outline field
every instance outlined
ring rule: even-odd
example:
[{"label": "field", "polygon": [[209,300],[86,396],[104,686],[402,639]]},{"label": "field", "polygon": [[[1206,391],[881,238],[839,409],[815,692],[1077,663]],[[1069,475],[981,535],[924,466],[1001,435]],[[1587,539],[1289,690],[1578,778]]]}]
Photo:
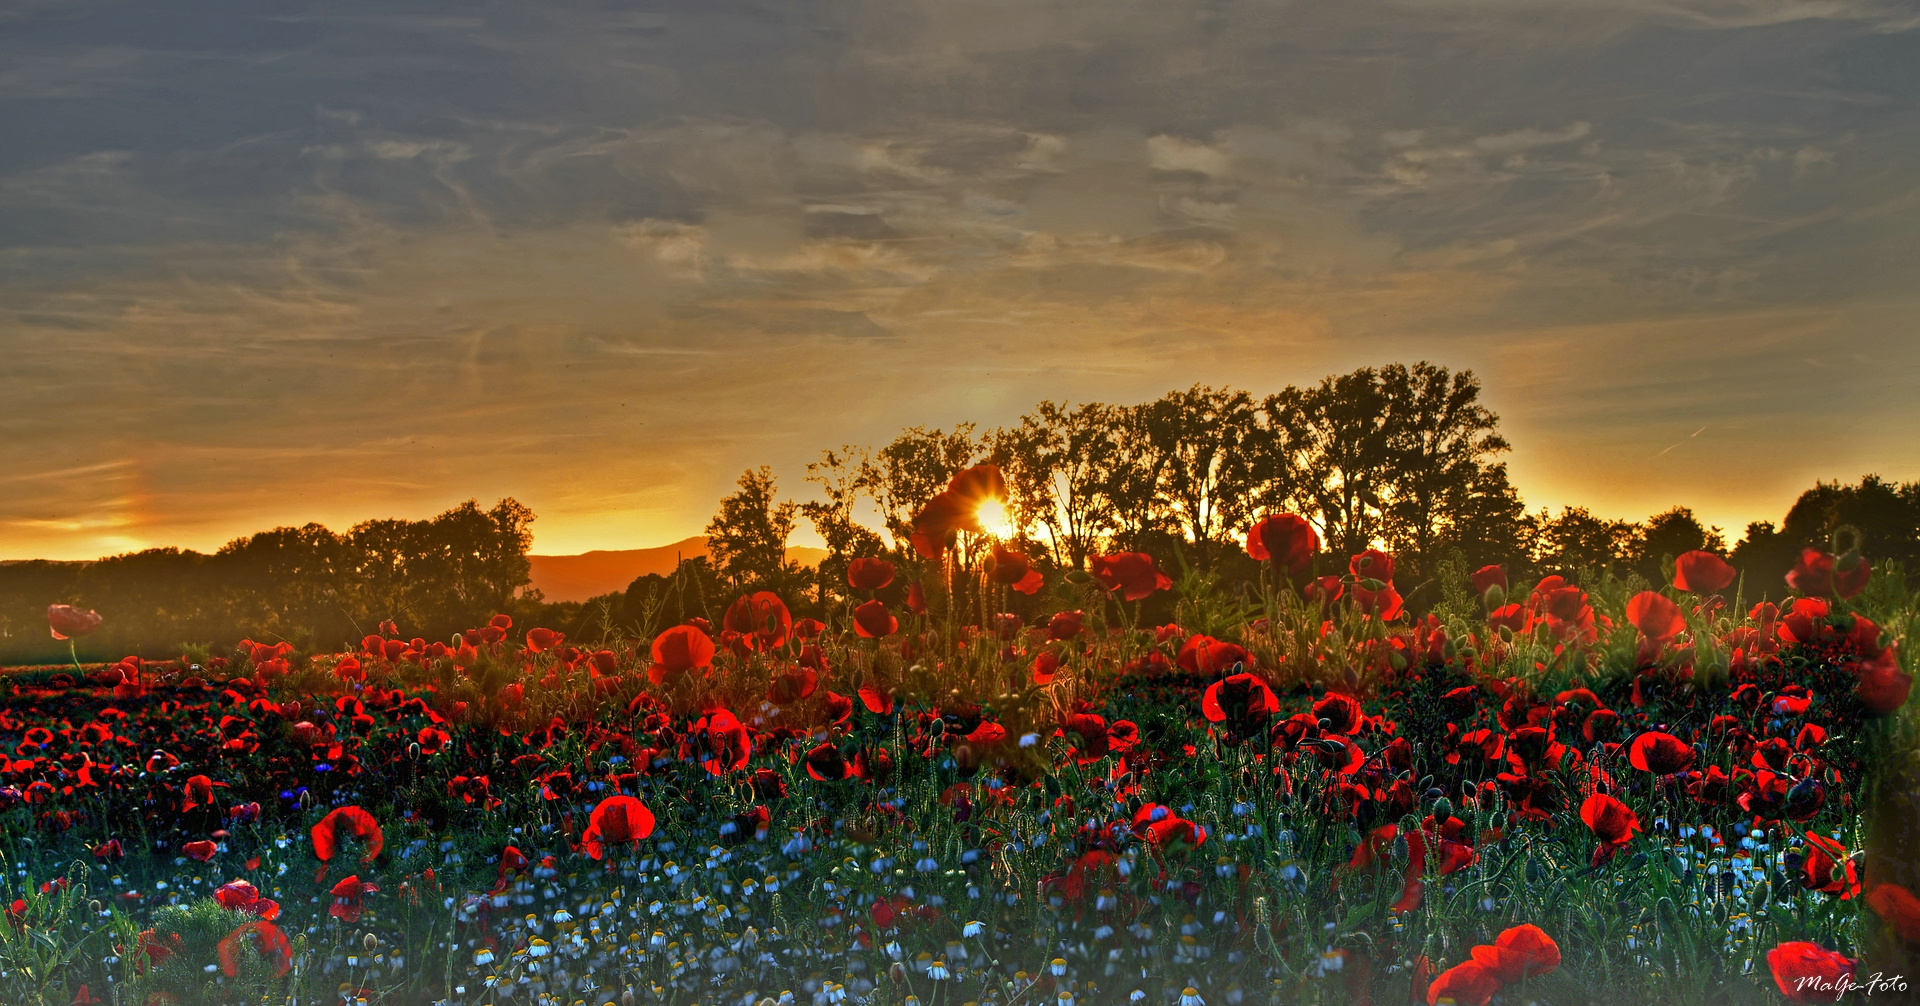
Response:
[{"label": "field", "polygon": [[[0,705],[0,842],[8,907],[0,926],[0,1003],[394,1003],[1079,1004],[1508,1003],[1577,1004],[1907,1000],[1920,908],[1914,897],[1914,709],[1903,639],[1920,608],[1893,571],[1808,553],[1785,603],[1755,603],[1715,564],[1683,556],[1673,583],[1506,583],[1500,570],[1449,569],[1445,601],[1418,619],[1403,611],[1387,554],[1353,556],[1344,576],[1307,577],[1290,526],[1268,520],[1250,538],[1261,582],[1235,587],[1134,554],[1096,559],[1092,575],[1042,577],[999,546],[855,562],[849,579],[864,592],[912,584],[905,604],[871,600],[800,620],[772,593],[745,594],[711,623],[673,626],[649,638],[578,640],[502,617],[444,642],[412,638],[392,624],[340,653],[250,642],[227,654],[15,671]],[[1037,617],[1002,616],[1010,590],[1045,602]],[[1145,625],[1146,597],[1172,598],[1172,623]]]}]

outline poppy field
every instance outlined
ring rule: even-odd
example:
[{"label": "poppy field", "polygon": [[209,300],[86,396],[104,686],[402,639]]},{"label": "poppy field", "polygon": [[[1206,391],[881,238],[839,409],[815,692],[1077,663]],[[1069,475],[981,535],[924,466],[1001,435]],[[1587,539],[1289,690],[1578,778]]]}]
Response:
[{"label": "poppy field", "polygon": [[[1753,585],[1710,551],[1677,556],[1667,583],[1557,577],[1513,584],[1500,567],[1441,569],[1445,599],[1417,618],[1405,608],[1387,552],[1328,557],[1310,523],[1288,514],[1258,520],[1244,541],[1259,580],[1232,584],[1134,552],[1093,557],[1089,574],[1050,573],[982,531],[974,512],[999,476],[985,466],[963,472],[917,516],[911,550],[852,560],[846,580],[861,600],[800,618],[778,594],[757,590],[648,638],[579,640],[502,615],[446,641],[414,638],[393,622],[333,653],[248,641],[229,653],[14,670],[0,699],[0,1002],[11,1004],[896,1004],[1251,1006],[1255,1004],[1908,1002],[1920,917],[1911,664],[1901,645],[1920,610],[1897,568],[1809,548],[1785,584]],[[57,635],[89,632],[100,617],[57,604],[48,617]]]}]

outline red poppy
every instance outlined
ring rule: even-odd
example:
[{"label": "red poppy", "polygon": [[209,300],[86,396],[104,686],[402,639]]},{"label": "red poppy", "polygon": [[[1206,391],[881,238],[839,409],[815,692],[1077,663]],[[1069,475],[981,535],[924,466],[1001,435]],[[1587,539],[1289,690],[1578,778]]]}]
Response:
[{"label": "red poppy", "polygon": [[855,589],[872,591],[882,589],[891,583],[895,574],[894,564],[884,559],[863,557],[851,559],[848,568],[847,577],[849,585]]},{"label": "red poppy", "polygon": [[656,686],[662,684],[669,675],[679,675],[692,670],[710,667],[715,651],[714,643],[703,631],[692,625],[679,625],[667,629],[654,639],[651,650],[653,663],[649,670],[649,678]]},{"label": "red poppy", "polygon": [[605,846],[637,842],[653,833],[656,817],[636,797],[617,795],[602,801],[592,811],[587,829],[582,836],[582,847],[596,861],[603,857]]},{"label": "red poppy", "polygon": [[1263,721],[1279,711],[1278,698],[1264,680],[1250,673],[1240,673],[1212,683],[1203,695],[1202,704],[1203,715],[1211,722],[1219,723],[1229,721],[1241,725]]},{"label": "red poppy", "polygon": [[352,837],[362,840],[364,848],[361,863],[371,863],[379,854],[384,843],[380,826],[371,814],[358,806],[343,806],[333,810],[311,829],[314,853],[323,863],[333,859],[340,837]]},{"label": "red poppy", "polygon": [[1738,576],[1738,571],[1724,559],[1715,553],[1701,550],[1695,550],[1684,553],[1676,558],[1672,584],[1675,589],[1701,594],[1714,594],[1731,585]]},{"label": "red poppy", "polygon": [[772,680],[767,697],[768,701],[780,705],[786,705],[809,697],[817,689],[819,674],[813,667],[802,665],[783,669]]},{"label": "red poppy", "polygon": [[96,630],[103,623],[103,618],[93,610],[82,611],[70,605],[62,604],[49,605],[47,613],[51,635],[56,640],[63,640],[88,634]]},{"label": "red poppy", "polygon": [[526,650],[531,653],[539,653],[554,649],[563,641],[564,635],[554,630],[536,627],[526,632]]},{"label": "red poppy", "polygon": [[1063,641],[1075,638],[1083,632],[1083,612],[1075,610],[1059,612],[1052,616],[1048,623],[1048,637],[1055,641]]},{"label": "red poppy", "polygon": [[863,638],[881,638],[889,636],[898,631],[898,619],[891,614],[883,602],[876,600],[870,600],[856,607],[853,614],[857,634]]},{"label": "red poppy", "polygon": [[1486,565],[1471,574],[1471,581],[1477,593],[1483,597],[1496,587],[1504,593],[1508,586],[1506,571],[1502,565]]},{"label": "red poppy", "polygon": [[1810,942],[1788,942],[1779,945],[1768,953],[1767,958],[1776,985],[1789,1002],[1833,1002],[1850,982],[1855,972],[1856,962],[1835,951],[1826,950]]},{"label": "red poppy", "polygon": [[1442,997],[1451,998],[1457,1006],[1485,1006],[1501,986],[1499,978],[1483,964],[1475,960],[1467,960],[1445,971],[1435,978],[1428,989],[1426,1001],[1429,1006],[1435,1006]]},{"label": "red poppy", "polygon": [[1793,591],[1806,596],[1837,596],[1843,599],[1850,599],[1863,591],[1870,578],[1870,567],[1864,558],[1853,552],[1837,560],[1833,554],[1814,548],[1804,548],[1801,553],[1798,563],[1786,576],[1786,582]]},{"label": "red poppy", "polygon": [[1384,583],[1392,581],[1394,569],[1394,560],[1392,555],[1377,549],[1370,548],[1362,553],[1351,557],[1349,564],[1349,572],[1357,579],[1371,579]]},{"label": "red poppy", "polygon": [[1353,734],[1359,732],[1365,724],[1365,717],[1361,704],[1353,696],[1339,692],[1330,692],[1312,706],[1313,715],[1326,732],[1334,734]]},{"label": "red poppy", "polygon": [[1031,682],[1036,685],[1044,686],[1050,684],[1056,677],[1061,661],[1059,653],[1049,648],[1037,654],[1031,663],[1029,669]]},{"label": "red poppy", "polygon": [[[229,977],[239,976],[241,947],[249,942],[258,953],[273,965],[275,977],[284,977],[291,969],[292,947],[284,932],[271,922],[257,920],[244,923],[218,942],[217,951],[222,971]],[[161,949],[156,942],[148,951],[156,964],[172,953],[170,949],[163,955],[154,955],[153,951]]]},{"label": "red poppy", "polygon": [[1626,617],[1645,638],[1659,644],[1666,644],[1685,628],[1685,619],[1678,605],[1658,592],[1644,591],[1633,596],[1626,604]]},{"label": "red poppy", "polygon": [[1596,850],[1593,861],[1596,865],[1611,857],[1613,853],[1631,842],[1634,834],[1642,829],[1635,812],[1616,798],[1603,794],[1594,794],[1583,802],[1580,812],[1581,819],[1602,842]]},{"label": "red poppy", "polygon": [[[1398,617],[1403,609],[1403,599],[1392,584],[1374,580],[1364,580],[1355,584],[1352,594],[1353,603],[1358,610],[1375,616],[1385,621],[1390,621]],[[1382,584],[1377,588],[1367,587],[1369,582]]]},{"label": "red poppy", "polygon": [[363,911],[363,899],[366,894],[378,892],[379,888],[375,885],[362,882],[357,876],[348,876],[334,885],[330,892],[333,898],[333,902],[329,909],[329,915],[350,923],[358,921]]},{"label": "red poppy", "polygon": [[1132,823],[1135,833],[1159,847],[1182,844],[1195,847],[1203,845],[1207,835],[1204,827],[1181,817],[1169,807],[1155,803],[1144,804],[1135,814]]},{"label": "red poppy", "polygon": [[884,689],[873,683],[866,683],[858,688],[857,693],[864,705],[875,715],[884,715],[892,712],[894,695],[892,689]]},{"label": "red poppy", "polygon": [[182,852],[189,858],[201,862],[211,861],[219,850],[216,842],[205,840],[187,842],[182,848]]},{"label": "red poppy", "polygon": [[1861,889],[1855,866],[1845,846],[1826,836],[1809,831],[1804,835],[1807,847],[1802,866],[1801,885],[1807,889],[1837,895],[1840,900],[1850,900],[1859,894]]},{"label": "red poppy", "polygon": [[1902,939],[1910,943],[1920,944],[1920,899],[1904,886],[1882,882],[1866,895],[1866,902]]},{"label": "red poppy", "polygon": [[214,900],[229,910],[246,912],[271,921],[279,915],[280,907],[276,902],[260,897],[258,890],[251,883],[244,880],[234,880],[223,885],[214,892]]},{"label": "red poppy", "polygon": [[1045,582],[1038,570],[1034,569],[1028,557],[995,543],[988,563],[989,575],[993,581],[1010,587],[1019,592],[1030,595],[1036,593]]},{"label": "red poppy", "polygon": [[1519,603],[1510,603],[1489,612],[1487,619],[1489,626],[1496,629],[1505,628],[1515,633],[1524,632],[1530,627],[1533,613]]},{"label": "red poppy", "polygon": [[184,785],[183,813],[193,810],[197,807],[211,804],[213,799],[212,789],[215,783],[207,776],[202,774],[190,777]]},{"label": "red poppy", "polygon": [[838,747],[830,743],[821,743],[809,752],[805,758],[806,769],[810,777],[822,781],[842,781],[851,775],[851,767]]},{"label": "red poppy", "polygon": [[789,609],[775,593],[762,590],[749,596],[742,596],[729,607],[723,619],[723,628],[743,635],[751,648],[763,652],[776,649],[785,644],[791,631],[792,621]]},{"label": "red poppy", "polygon": [[1890,647],[1874,659],[1854,665],[1859,675],[1854,691],[1869,713],[1885,715],[1901,708],[1909,698],[1914,680],[1912,675],[1899,669],[1894,648]]},{"label": "red poppy", "polygon": [[955,475],[945,490],[937,494],[913,517],[910,540],[919,554],[930,561],[939,559],[949,536],[958,531],[982,533],[978,511],[988,500],[1005,500],[1007,496],[1006,484],[999,468],[991,464],[982,464],[966,469]]},{"label": "red poppy", "polygon": [[1669,733],[1657,731],[1648,731],[1635,738],[1630,749],[1629,759],[1634,768],[1662,776],[1684,771],[1691,765],[1695,755],[1694,749],[1679,738]]},{"label": "red poppy", "polygon": [[1246,546],[1248,554],[1256,560],[1271,560],[1291,576],[1301,575],[1309,569],[1321,543],[1317,533],[1305,519],[1295,514],[1285,514],[1266,518],[1253,525],[1249,531]]},{"label": "red poppy", "polygon": [[1210,675],[1217,674],[1249,661],[1245,649],[1235,644],[1221,641],[1205,635],[1195,635],[1187,638],[1176,658],[1179,667],[1193,674]]},{"label": "red poppy", "polygon": [[720,709],[712,711],[695,724],[694,732],[704,735],[705,741],[701,763],[712,775],[719,776],[745,768],[750,758],[752,746],[750,732],[729,710]]},{"label": "red poppy", "polygon": [[1552,972],[1561,964],[1562,956],[1556,942],[1536,925],[1524,924],[1502,931],[1492,947],[1475,947],[1472,952],[1473,959],[1488,967],[1502,984],[1510,984]]},{"label": "red poppy", "polygon": [[1109,592],[1118,592],[1124,601],[1138,601],[1157,591],[1170,589],[1173,585],[1169,577],[1158,570],[1151,556],[1142,552],[1128,552],[1102,556],[1093,556],[1090,560],[1090,572]]}]

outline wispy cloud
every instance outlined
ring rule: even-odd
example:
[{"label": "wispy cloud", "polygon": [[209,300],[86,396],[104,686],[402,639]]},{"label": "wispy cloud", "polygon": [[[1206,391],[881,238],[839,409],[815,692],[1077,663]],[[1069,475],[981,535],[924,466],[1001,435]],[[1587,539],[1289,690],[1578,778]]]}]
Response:
[{"label": "wispy cloud", "polygon": [[[1912,425],[1920,350],[1908,293],[1920,278],[1920,76],[1920,35],[1910,6],[1859,0],[1453,0],[1344,4],[930,0],[758,12],[736,5],[679,2],[626,12],[572,1],[479,11],[433,3],[337,4],[289,16],[232,0],[13,7],[0,34],[0,239],[1,555],[88,555],[150,541],[208,546],[272,522],[428,513],[467,497],[515,494],[539,510],[542,549],[651,544],[697,530],[741,467],[773,462],[792,488],[818,446],[883,439],[906,423],[1007,422],[1039,398],[1135,401],[1193,381],[1271,387],[1365,364],[1424,358],[1480,372],[1516,443],[1513,470],[1530,501],[1588,502],[1630,517],[1683,501],[1726,526],[1776,513],[1812,477],[1920,477],[1920,448],[1883,431]],[[1836,436],[1833,415],[1872,416],[1870,432]]]}]

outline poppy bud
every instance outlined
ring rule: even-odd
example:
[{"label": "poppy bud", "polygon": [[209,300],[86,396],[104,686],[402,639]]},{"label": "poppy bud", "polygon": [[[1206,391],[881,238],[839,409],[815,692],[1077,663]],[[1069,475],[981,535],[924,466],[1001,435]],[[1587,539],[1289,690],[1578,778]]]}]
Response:
[{"label": "poppy bud", "polygon": [[1483,596],[1489,609],[1497,609],[1504,606],[1506,599],[1506,590],[1497,584],[1490,587]]},{"label": "poppy bud", "polygon": [[373,933],[370,932],[365,934],[363,941],[363,946],[367,952],[371,953],[377,949],[379,945],[379,938]]},{"label": "poppy bud", "polygon": [[1432,816],[1436,822],[1444,822],[1452,817],[1453,809],[1450,799],[1443,795],[1434,802]]}]

